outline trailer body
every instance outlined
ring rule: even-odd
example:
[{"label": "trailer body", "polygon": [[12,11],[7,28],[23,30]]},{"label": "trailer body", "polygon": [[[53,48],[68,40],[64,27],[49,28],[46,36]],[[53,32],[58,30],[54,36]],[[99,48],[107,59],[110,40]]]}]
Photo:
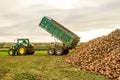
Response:
[{"label": "trailer body", "polygon": [[54,20],[48,17],[44,16],[39,25],[39,26],[43,28],[52,35],[56,37],[58,39],[65,44],[65,46],[69,48],[70,49],[74,48],[74,46],[75,48],[80,39],[79,36],[78,36],[71,31],[66,28],[65,27]]}]

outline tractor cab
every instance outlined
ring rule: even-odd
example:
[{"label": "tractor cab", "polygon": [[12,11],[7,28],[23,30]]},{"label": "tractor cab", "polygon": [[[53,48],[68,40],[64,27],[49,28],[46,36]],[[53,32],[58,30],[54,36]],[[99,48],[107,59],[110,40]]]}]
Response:
[{"label": "tractor cab", "polygon": [[30,44],[29,39],[28,39],[22,38],[24,39],[17,39],[17,44],[19,45],[30,46]]}]

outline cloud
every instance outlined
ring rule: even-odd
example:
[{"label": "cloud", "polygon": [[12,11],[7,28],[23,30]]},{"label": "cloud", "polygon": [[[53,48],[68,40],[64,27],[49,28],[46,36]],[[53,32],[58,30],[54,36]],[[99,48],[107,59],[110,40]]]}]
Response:
[{"label": "cloud", "polygon": [[5,36],[3,37],[10,36],[29,36],[38,37],[40,36],[46,38],[43,36],[49,36],[49,35],[45,30],[41,29],[38,25],[43,16],[48,16],[52,18],[67,28],[74,32],[81,32],[93,30],[103,29],[107,29],[120,28],[119,25],[120,25],[119,20],[120,22],[120,13],[119,15],[120,9],[120,1],[118,0],[77,0],[54,0],[42,0],[44,1],[38,0],[4,0],[0,0],[0,24],[1,22],[0,29],[0,36]]}]

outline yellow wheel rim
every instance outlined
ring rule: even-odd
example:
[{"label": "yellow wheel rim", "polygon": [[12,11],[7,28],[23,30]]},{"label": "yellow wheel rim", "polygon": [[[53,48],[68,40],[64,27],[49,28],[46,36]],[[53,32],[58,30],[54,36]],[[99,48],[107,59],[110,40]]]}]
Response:
[{"label": "yellow wheel rim", "polygon": [[11,49],[9,53],[11,56],[13,53],[13,51]]},{"label": "yellow wheel rim", "polygon": [[24,48],[20,48],[19,50],[20,54],[24,54],[25,51]]}]

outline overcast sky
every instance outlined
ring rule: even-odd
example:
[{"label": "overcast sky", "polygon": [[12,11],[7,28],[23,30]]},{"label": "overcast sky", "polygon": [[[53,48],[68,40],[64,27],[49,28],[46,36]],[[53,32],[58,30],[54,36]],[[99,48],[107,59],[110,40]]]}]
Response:
[{"label": "overcast sky", "polygon": [[31,42],[33,41],[42,42],[47,42],[55,39],[51,38],[50,34],[38,26],[38,25],[41,20],[43,16],[48,16],[52,18],[81,37],[81,41],[87,41],[93,38],[103,35],[107,34],[112,31],[116,29],[116,28],[120,28],[120,0],[0,0],[0,42],[13,41],[18,38],[30,38]]}]

